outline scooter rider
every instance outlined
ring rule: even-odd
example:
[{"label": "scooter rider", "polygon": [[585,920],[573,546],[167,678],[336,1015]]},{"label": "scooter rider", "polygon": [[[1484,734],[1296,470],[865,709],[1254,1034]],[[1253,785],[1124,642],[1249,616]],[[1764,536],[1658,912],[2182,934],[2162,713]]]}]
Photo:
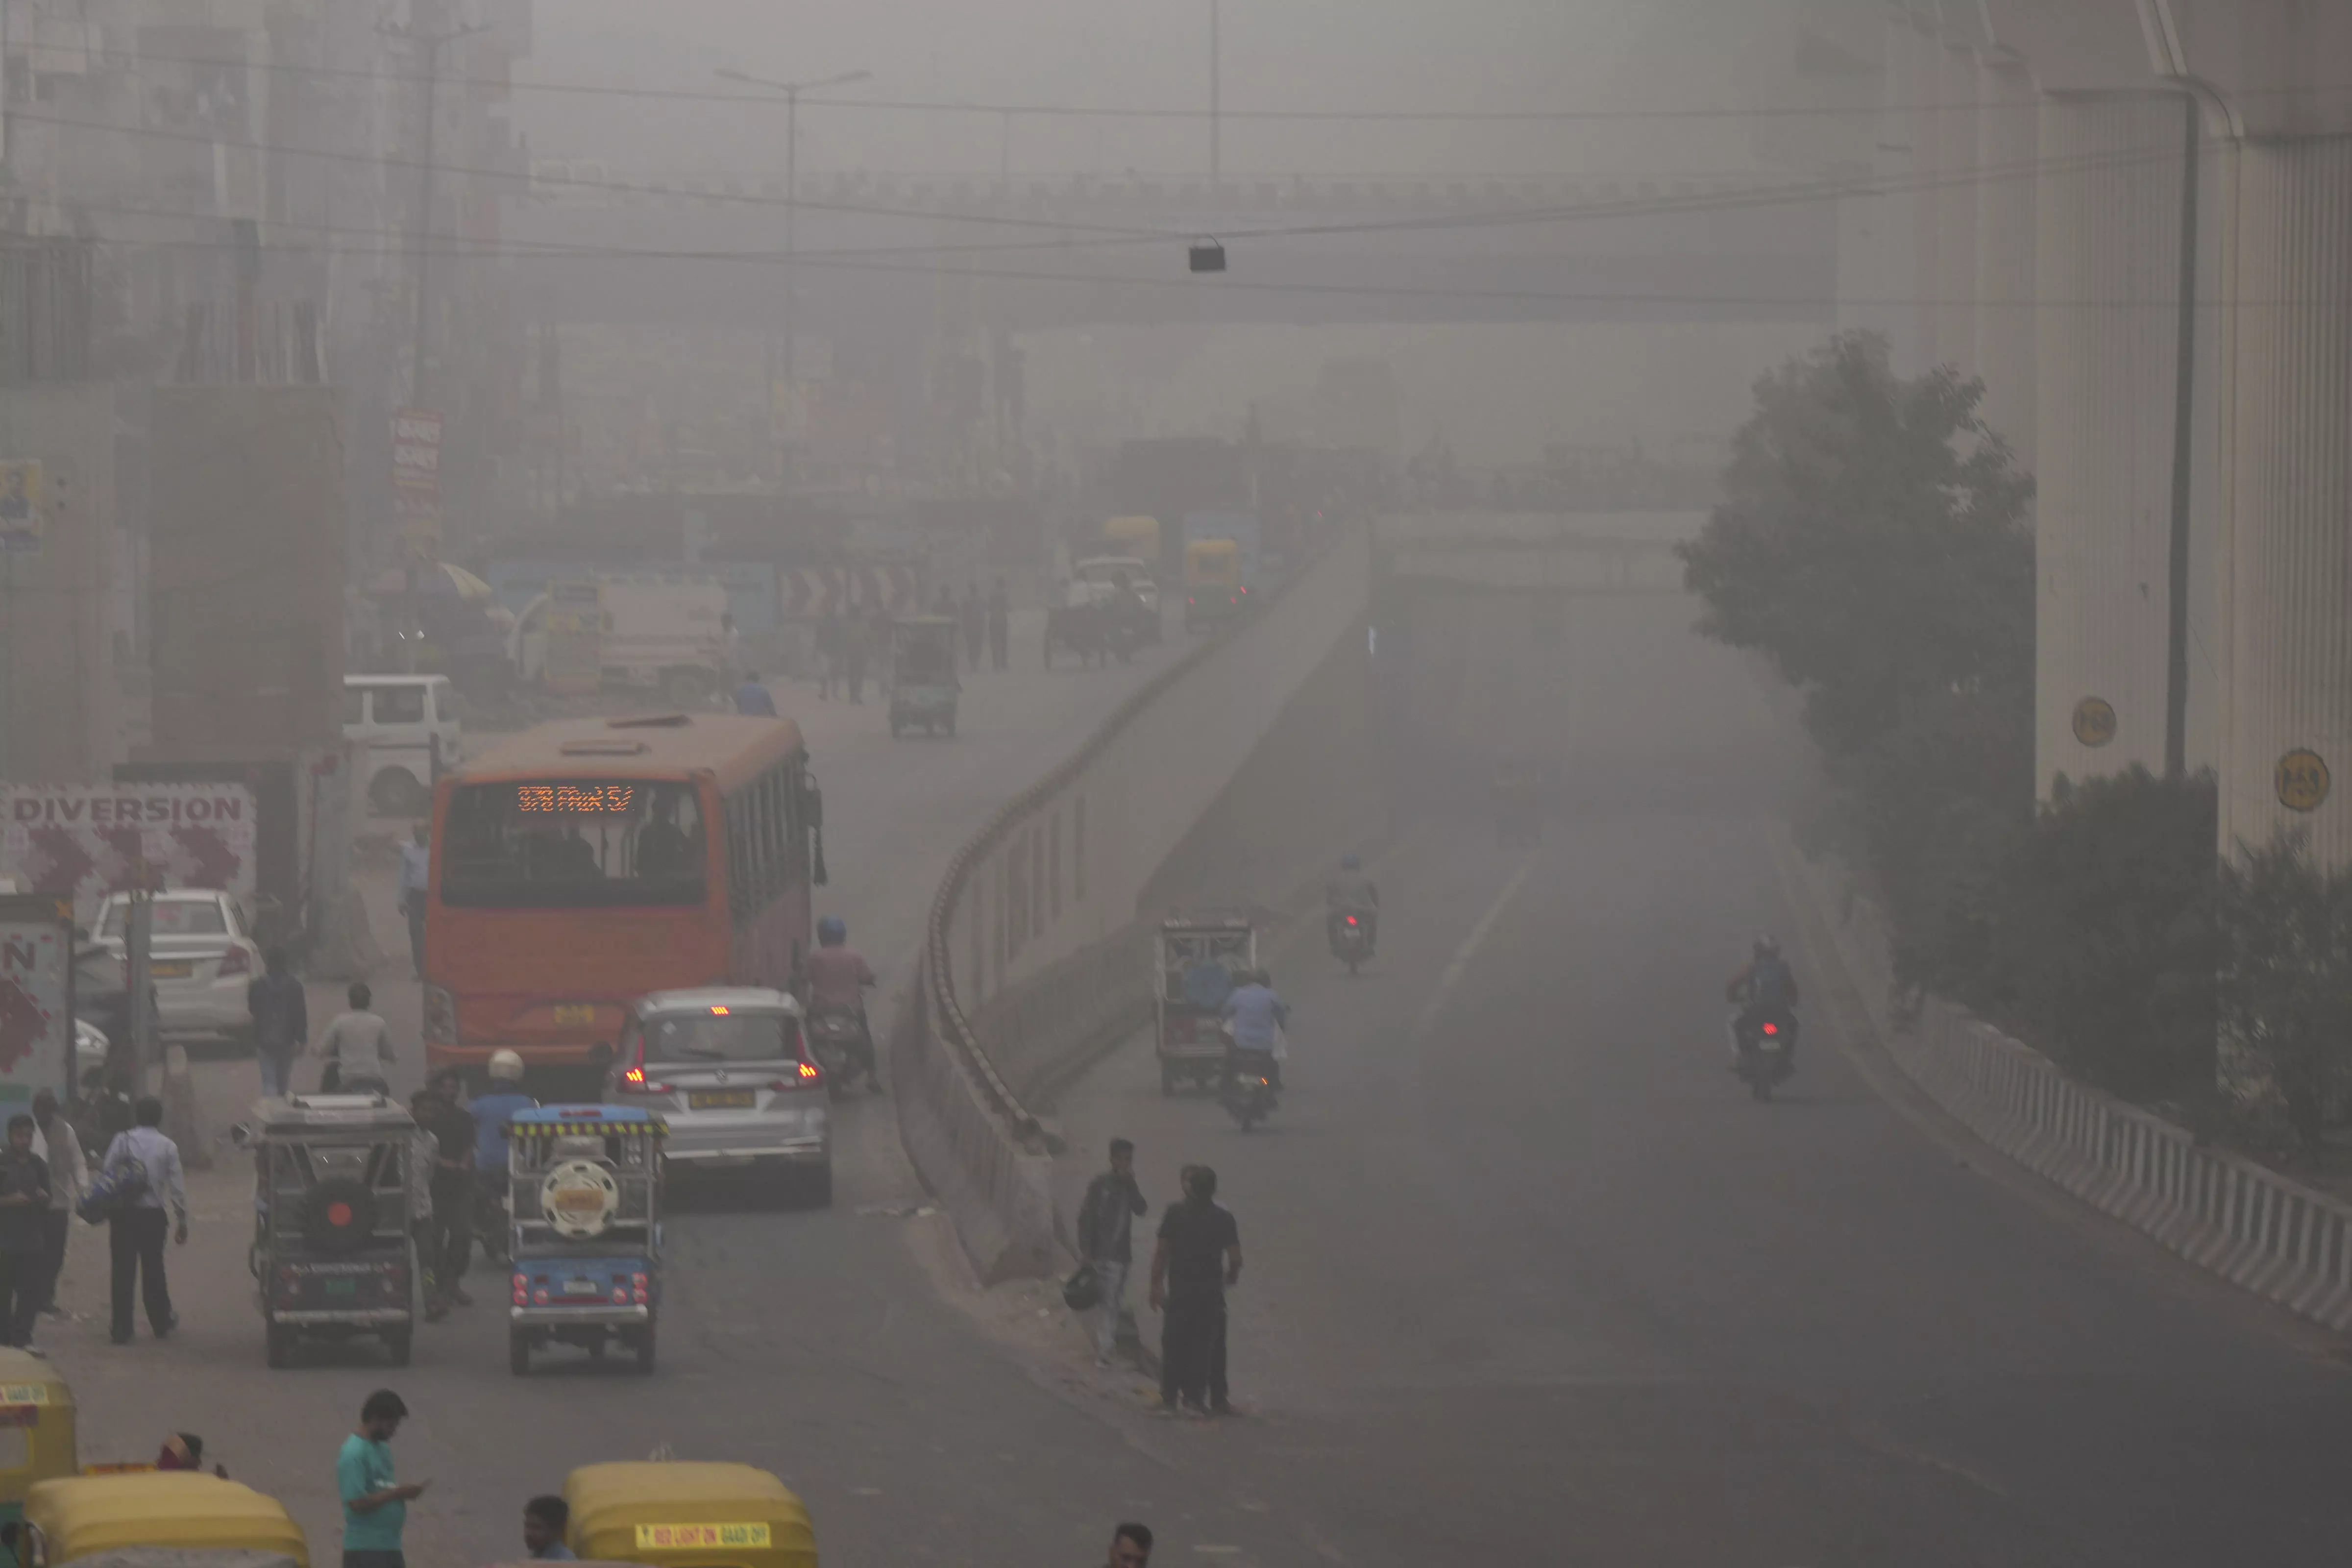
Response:
[{"label": "scooter rider", "polygon": [[874,1052],[863,991],[878,984],[877,974],[859,953],[846,945],[846,925],[839,917],[825,916],[818,922],[818,948],[807,957],[804,972],[808,986],[809,1008],[812,1017],[830,1014],[845,1015],[856,1019],[866,1070],[872,1073]]},{"label": "scooter rider", "polygon": [[[1787,1019],[1798,1004],[1798,985],[1792,968],[1782,957],[1778,940],[1767,932],[1755,940],[1750,961],[1735,973],[1727,985],[1727,999],[1741,1006],[1734,1026],[1735,1037],[1743,1054],[1754,1046],[1757,1029],[1768,1019]],[[1794,1037],[1786,1047],[1793,1066]]]},{"label": "scooter rider", "polygon": [[1380,902],[1377,886],[1362,867],[1360,856],[1352,852],[1343,856],[1339,869],[1326,881],[1327,935],[1336,950],[1345,920],[1351,914],[1357,918],[1366,938],[1368,952],[1376,942]]},{"label": "scooter rider", "polygon": [[1222,1012],[1231,1043],[1224,1060],[1220,1093],[1231,1094],[1238,1068],[1245,1062],[1277,1089],[1281,1087],[1281,1074],[1276,1056],[1278,1031],[1287,1023],[1288,1006],[1272,987],[1270,973],[1262,968],[1251,973],[1225,1001]]}]

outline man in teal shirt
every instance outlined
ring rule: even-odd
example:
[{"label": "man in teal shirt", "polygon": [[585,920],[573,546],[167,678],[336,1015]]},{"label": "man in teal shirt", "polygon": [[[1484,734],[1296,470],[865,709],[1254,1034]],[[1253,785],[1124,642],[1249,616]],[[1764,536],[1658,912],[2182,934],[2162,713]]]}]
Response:
[{"label": "man in teal shirt", "polygon": [[405,1568],[402,1542],[406,1502],[423,1495],[426,1483],[397,1484],[390,1442],[408,1413],[399,1394],[389,1390],[377,1390],[363,1404],[359,1429],[345,1440],[337,1461],[338,1489],[342,1504],[342,1568]]}]

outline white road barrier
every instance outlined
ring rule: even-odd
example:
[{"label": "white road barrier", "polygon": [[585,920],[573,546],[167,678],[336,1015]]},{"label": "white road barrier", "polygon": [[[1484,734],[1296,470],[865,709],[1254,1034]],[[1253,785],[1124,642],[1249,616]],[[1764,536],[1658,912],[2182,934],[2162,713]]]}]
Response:
[{"label": "white road barrier", "polygon": [[2049,1059],[1949,1003],[1931,997],[1913,1018],[1897,1008],[1885,915],[1832,867],[1807,861],[1777,829],[1774,852],[1791,891],[1810,903],[1890,1057],[1936,1103],[1994,1149],[2095,1207],[2156,1239],[2198,1267],[2335,1330],[2352,1328],[2352,1206],[2198,1140],[2188,1130],[2068,1078]]}]

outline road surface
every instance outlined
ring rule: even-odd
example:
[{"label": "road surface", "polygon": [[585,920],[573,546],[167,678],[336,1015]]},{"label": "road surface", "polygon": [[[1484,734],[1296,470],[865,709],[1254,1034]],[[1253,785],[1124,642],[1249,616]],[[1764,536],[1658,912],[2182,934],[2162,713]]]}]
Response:
[{"label": "road surface", "polygon": [[1619,653],[1655,698],[1654,740],[1571,763],[1573,806],[1536,854],[1502,852],[1477,823],[1423,822],[1377,865],[1387,910],[1378,963],[1353,981],[1327,956],[1318,921],[1268,950],[1277,985],[1296,1006],[1289,1092],[1272,1123],[1245,1135],[1204,1098],[1165,1099],[1139,1041],[1064,1097],[1068,1205],[1112,1135],[1132,1137],[1155,1215],[1187,1162],[1213,1164],[1239,1223],[1248,1266],[1232,1301],[1234,1395],[1252,1414],[1193,1447],[1204,1483],[1271,1488],[1277,1523],[1330,1562],[1836,1564],[2341,1563],[2352,1533],[2352,1382],[2146,1244],[1975,1170],[1888,1105],[1840,1047],[1822,958],[1791,942],[1815,1030],[1780,1100],[1759,1107],[1727,1069],[1721,987],[1759,930],[1795,936],[1764,825],[1796,785],[1790,751],[1732,659],[1685,643],[1670,621]]}]

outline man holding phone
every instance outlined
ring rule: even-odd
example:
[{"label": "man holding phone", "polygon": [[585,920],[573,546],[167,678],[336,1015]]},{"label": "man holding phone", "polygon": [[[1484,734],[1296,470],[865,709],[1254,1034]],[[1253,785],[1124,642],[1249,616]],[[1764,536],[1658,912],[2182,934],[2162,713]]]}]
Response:
[{"label": "man holding phone", "polygon": [[338,1488],[342,1505],[342,1568],[405,1568],[402,1542],[407,1502],[422,1496],[428,1483],[398,1484],[389,1443],[408,1413],[399,1394],[385,1388],[371,1394],[363,1404],[359,1428],[343,1444],[337,1461]]}]

